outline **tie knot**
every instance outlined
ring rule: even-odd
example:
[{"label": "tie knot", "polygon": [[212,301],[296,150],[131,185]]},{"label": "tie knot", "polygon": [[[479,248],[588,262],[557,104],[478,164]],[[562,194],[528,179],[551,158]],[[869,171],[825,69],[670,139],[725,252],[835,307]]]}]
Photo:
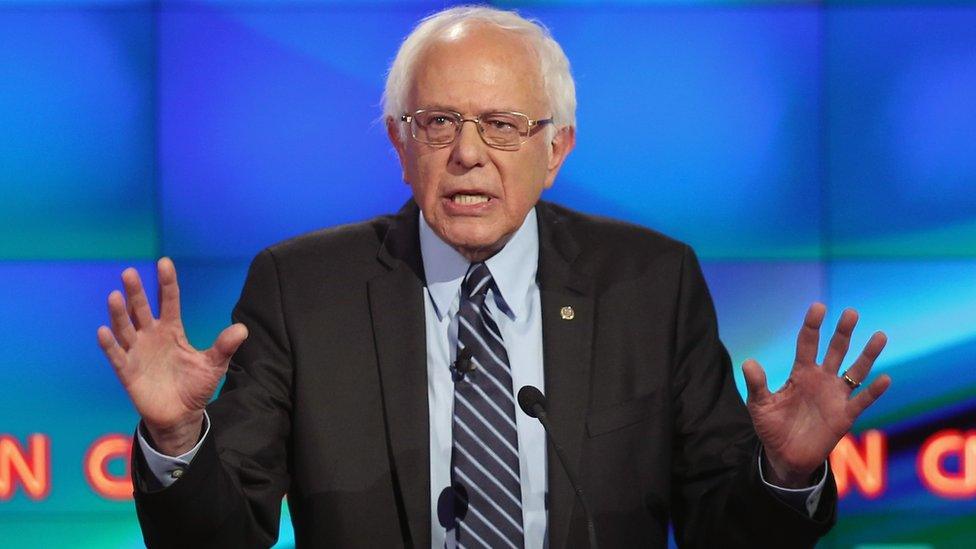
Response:
[{"label": "tie knot", "polygon": [[476,296],[485,296],[492,282],[492,275],[484,262],[476,263],[471,265],[462,285],[462,291],[467,298],[472,298]]}]

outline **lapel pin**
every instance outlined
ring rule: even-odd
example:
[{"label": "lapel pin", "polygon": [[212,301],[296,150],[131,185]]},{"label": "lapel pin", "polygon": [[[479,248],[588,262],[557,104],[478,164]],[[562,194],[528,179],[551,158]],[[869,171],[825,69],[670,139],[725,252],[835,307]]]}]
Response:
[{"label": "lapel pin", "polygon": [[560,315],[562,319],[567,321],[575,319],[575,313],[574,309],[570,306],[565,306],[560,309]]}]

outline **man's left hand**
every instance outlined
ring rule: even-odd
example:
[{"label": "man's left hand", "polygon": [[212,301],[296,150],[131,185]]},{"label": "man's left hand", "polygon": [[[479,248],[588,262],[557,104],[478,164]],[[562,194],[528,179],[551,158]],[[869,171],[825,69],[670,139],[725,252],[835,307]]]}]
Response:
[{"label": "man's left hand", "polygon": [[866,387],[856,390],[856,386],[867,378],[876,359],[886,344],[886,336],[881,332],[874,333],[853,365],[839,376],[838,372],[850,345],[851,335],[858,319],[857,312],[849,308],[842,313],[822,365],[816,364],[821,329],[827,307],[817,302],[809,308],[798,336],[795,362],[786,384],[774,393],[769,392],[764,370],[755,360],[749,359],[742,366],[748,390],[748,408],[765,453],[767,480],[772,484],[787,488],[799,488],[811,485],[811,475],[822,465],[841,438],[848,432],[859,415],[886,391],[891,382],[889,375],[881,375]]}]

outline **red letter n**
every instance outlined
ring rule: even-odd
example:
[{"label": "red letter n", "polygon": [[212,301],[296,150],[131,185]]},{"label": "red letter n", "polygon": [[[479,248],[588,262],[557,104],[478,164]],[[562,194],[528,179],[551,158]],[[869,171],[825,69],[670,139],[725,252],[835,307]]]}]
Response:
[{"label": "red letter n", "polygon": [[26,452],[16,439],[8,435],[0,435],[0,500],[9,500],[12,496],[18,483],[23,487],[24,491],[30,499],[39,500],[44,499],[50,491],[50,440],[46,435],[38,434],[28,436],[28,448]]},{"label": "red letter n", "polygon": [[848,434],[840,440],[830,455],[830,463],[837,485],[839,498],[846,496],[854,484],[867,499],[877,498],[884,492],[886,481],[886,440],[883,432],[876,430],[869,430],[862,433],[860,449],[853,435]]}]

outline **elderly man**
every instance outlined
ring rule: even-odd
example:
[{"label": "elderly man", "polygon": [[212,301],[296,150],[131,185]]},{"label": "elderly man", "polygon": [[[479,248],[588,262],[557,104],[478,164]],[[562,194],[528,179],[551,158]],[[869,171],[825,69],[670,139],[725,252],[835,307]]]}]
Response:
[{"label": "elderly man", "polygon": [[[389,74],[384,100],[387,128],[414,199],[395,215],[309,234],[269,248],[255,258],[230,325],[205,352],[192,349],[183,333],[175,268],[167,258],[159,261],[160,315],[154,319],[136,271],[123,272],[126,297],[115,291],[109,298],[111,328],[99,328],[100,343],[142,418],[132,461],[137,509],[148,545],[268,546],[276,540],[281,500],[286,493],[300,546],[579,547],[588,539],[585,514],[538,421],[519,410],[515,396],[524,385],[544,388],[555,441],[561,443],[594,517],[596,536],[604,547],[665,546],[669,520],[680,544],[690,546],[811,546],[834,522],[836,493],[824,460],[855,419],[890,383],[885,375],[854,395],[885,343],[876,333],[850,369],[838,376],[857,314],[844,312],[822,365],[815,363],[824,306],[811,306],[799,334],[795,364],[787,385],[769,393],[761,366],[751,361],[743,365],[749,390],[748,412],[736,391],[728,356],[718,338],[714,311],[697,262],[689,247],[643,228],[582,215],[540,200],[574,146],[574,90],[566,56],[544,28],[509,12],[483,8],[455,8],[425,19],[404,42]],[[207,404],[225,371],[227,380],[217,401]]]}]

